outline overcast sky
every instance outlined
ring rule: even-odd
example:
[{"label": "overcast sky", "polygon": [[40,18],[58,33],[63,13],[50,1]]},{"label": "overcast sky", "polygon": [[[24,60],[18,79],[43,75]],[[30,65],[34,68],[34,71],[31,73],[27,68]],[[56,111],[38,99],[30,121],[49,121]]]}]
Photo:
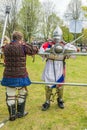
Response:
[{"label": "overcast sky", "polygon": [[[67,6],[71,0],[49,0],[52,1],[54,3],[56,12],[60,15],[62,16],[64,13],[67,7]],[[82,4],[85,5],[87,5],[87,0],[82,0]],[[40,0],[41,2],[45,1],[44,2],[48,0]]]}]

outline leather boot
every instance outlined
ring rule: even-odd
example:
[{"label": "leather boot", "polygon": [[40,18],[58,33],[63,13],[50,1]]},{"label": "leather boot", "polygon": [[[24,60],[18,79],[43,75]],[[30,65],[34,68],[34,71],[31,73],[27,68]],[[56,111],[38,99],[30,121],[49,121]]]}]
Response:
[{"label": "leather boot", "polygon": [[64,107],[64,103],[62,99],[57,98],[58,105],[62,110]]},{"label": "leather boot", "polygon": [[50,104],[46,102],[42,105],[42,111],[46,111],[50,106]]},{"label": "leather boot", "polygon": [[20,118],[25,116],[29,113],[24,111],[25,109],[25,101],[22,103],[18,103],[17,106],[17,117]]},{"label": "leather boot", "polygon": [[64,108],[64,103],[62,99],[63,97],[63,86],[59,87],[57,87],[56,90],[58,98],[57,99],[58,106],[62,109]]},{"label": "leather boot", "polygon": [[10,106],[8,106],[9,116],[9,120],[12,121],[13,121],[17,118],[16,113],[16,105],[14,104]]}]

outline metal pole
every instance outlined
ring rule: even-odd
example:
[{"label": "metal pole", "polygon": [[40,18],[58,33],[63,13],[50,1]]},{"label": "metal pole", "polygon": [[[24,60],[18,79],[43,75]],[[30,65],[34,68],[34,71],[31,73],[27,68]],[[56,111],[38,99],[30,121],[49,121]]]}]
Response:
[{"label": "metal pole", "polygon": [[6,6],[6,13],[5,11],[6,15],[4,26],[2,36],[0,47],[2,47],[4,38],[5,33],[7,24],[8,16],[10,12],[10,6]]},{"label": "metal pole", "polygon": [[74,37],[74,41],[76,38],[76,18],[75,20],[75,28]]},{"label": "metal pole", "polygon": [[[35,81],[31,81],[31,84],[45,84],[49,85],[47,84],[52,85],[59,85],[57,84],[61,85],[74,86],[82,86],[86,87],[87,85],[86,83],[65,83],[53,82],[43,82]],[[1,83],[1,79],[0,81]]]},{"label": "metal pole", "polygon": [[64,83],[52,82],[41,82],[33,81],[30,83],[35,84],[44,84],[55,85],[53,84],[58,85],[58,84],[61,85],[74,86],[82,86],[86,87],[87,85],[87,84],[83,83]]},{"label": "metal pole", "polygon": [[73,44],[78,40],[84,36],[85,35],[82,35],[80,36],[76,39],[69,43]]},{"label": "metal pole", "polygon": [[[75,52],[71,53],[58,53],[60,54],[56,53],[56,56],[61,55],[68,55],[72,56],[70,55],[82,56],[87,56],[87,53],[83,52]],[[46,52],[44,53],[38,53],[38,55],[47,56],[45,55],[50,55],[52,53]]]},{"label": "metal pole", "polygon": [[74,53],[63,53],[66,55],[70,55],[83,56],[87,56],[87,53],[83,52],[78,52]]}]

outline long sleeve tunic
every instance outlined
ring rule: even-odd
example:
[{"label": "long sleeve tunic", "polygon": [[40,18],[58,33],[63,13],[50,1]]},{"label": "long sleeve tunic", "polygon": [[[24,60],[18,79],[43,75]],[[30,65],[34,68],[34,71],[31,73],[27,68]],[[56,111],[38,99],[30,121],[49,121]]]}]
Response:
[{"label": "long sleeve tunic", "polygon": [[[26,67],[26,56],[29,55],[31,56],[37,54],[38,50],[37,47],[31,45],[26,43],[25,44],[21,44],[17,42],[13,42],[9,44],[5,46],[4,46],[3,50],[5,58],[5,68],[3,74],[3,78],[2,82],[1,82],[3,86],[8,86],[6,85],[10,86],[20,86],[20,84],[18,85],[16,83],[17,80],[17,83],[22,81],[19,79],[23,79],[23,85],[27,85],[28,84],[24,84],[24,79],[26,82],[26,78],[28,78],[28,73]],[[15,83],[11,82],[15,80]]]}]

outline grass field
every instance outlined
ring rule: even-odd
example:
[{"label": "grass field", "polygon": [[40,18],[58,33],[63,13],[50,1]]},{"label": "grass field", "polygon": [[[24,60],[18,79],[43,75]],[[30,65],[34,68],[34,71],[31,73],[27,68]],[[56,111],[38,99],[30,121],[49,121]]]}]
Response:
[{"label": "grass field", "polygon": [[[44,85],[39,84],[39,85],[32,84],[32,85],[28,87],[28,91],[29,93],[26,104],[26,109],[29,113],[27,116],[20,119],[18,119],[13,122],[8,121],[1,129],[2,130],[87,130],[87,87],[71,86],[64,86],[64,98],[65,108],[62,110],[58,108],[56,100],[56,96],[54,99],[54,102],[51,103],[51,107],[46,111],[41,111],[41,105],[44,103],[45,99],[45,94]],[[77,56],[76,59],[72,59],[66,60],[66,82],[87,83],[87,56]],[[41,76],[45,63],[44,61],[43,63],[41,57],[37,56],[36,55],[35,61],[33,64],[32,59],[31,57],[27,57],[27,69],[31,80],[34,81],[41,81]],[[5,88],[1,86],[0,87],[0,121],[1,121],[7,117],[8,117],[8,113],[6,104],[5,99]],[[0,64],[0,80],[2,77],[2,75],[4,67],[3,68]],[[55,93],[55,88],[54,91]]]}]

